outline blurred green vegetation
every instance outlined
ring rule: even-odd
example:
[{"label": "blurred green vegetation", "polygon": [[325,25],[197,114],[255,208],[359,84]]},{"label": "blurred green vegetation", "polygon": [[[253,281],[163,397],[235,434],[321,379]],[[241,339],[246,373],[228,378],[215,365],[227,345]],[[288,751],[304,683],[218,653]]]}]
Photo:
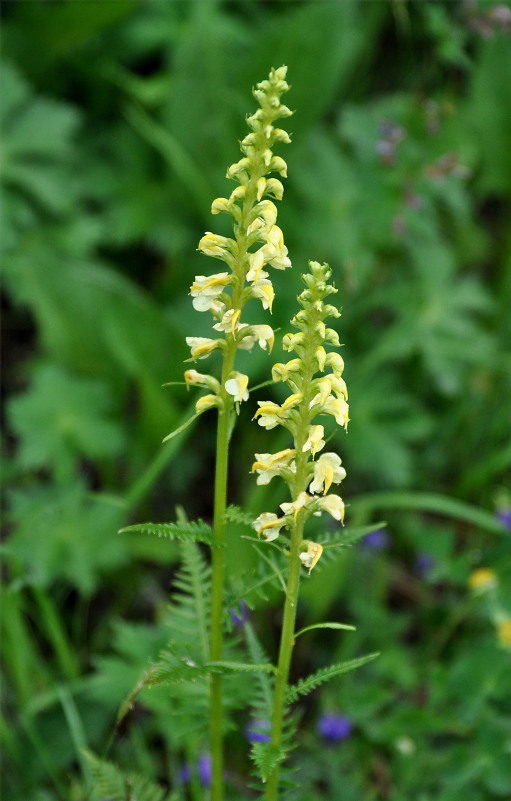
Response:
[{"label": "blurred green vegetation", "polygon": [[[190,519],[211,516],[214,445],[213,413],[162,447],[161,438],[189,417],[192,401],[180,387],[160,388],[182,378],[186,336],[208,333],[187,296],[193,276],[207,268],[195,248],[203,231],[211,228],[210,201],[226,192],[225,169],[236,157],[245,114],[254,108],[248,90],[274,66],[289,65],[292,145],[286,151],[289,173],[279,219],[295,269],[275,278],[274,328],[285,328],[295,309],[299,273],[311,258],[331,264],[344,313],[339,323],[352,417],[348,436],[337,435],[348,477],[343,486],[350,526],[388,520],[386,544],[359,544],[323,566],[305,585],[299,619],[307,626],[322,614],[357,625],[357,634],[313,633],[299,639],[296,675],[366,650],[383,652],[379,660],[319,692],[303,705],[297,755],[299,798],[353,801],[483,801],[511,796],[511,656],[496,629],[511,612],[510,484],[511,268],[511,5],[507,2],[204,2],[12,2],[2,7],[2,154],[5,518],[3,605],[4,715],[2,725],[5,797],[14,801],[84,799],[91,779],[81,748],[102,752],[112,731],[118,706],[168,639],[168,594],[179,553],[174,543],[115,534],[120,527],[139,520],[173,520],[180,504]],[[115,736],[110,756],[171,787],[171,799],[200,798],[196,778],[186,785],[179,767],[194,755],[181,752],[171,698],[160,688],[148,692]],[[280,448],[251,423],[249,405],[240,418],[233,454],[230,501],[259,512],[280,501],[278,486],[257,487],[249,473],[253,451]],[[229,747],[229,799],[249,799],[248,762],[242,740],[234,735]],[[279,598],[271,593],[253,619],[270,655],[275,650]],[[354,727],[348,739],[328,745],[315,730],[326,709],[347,715]],[[234,580],[255,557],[233,524],[229,555]],[[480,595],[467,589],[468,577],[480,565],[494,569],[498,587]],[[247,354],[253,384],[267,379],[270,362],[263,352]]]}]

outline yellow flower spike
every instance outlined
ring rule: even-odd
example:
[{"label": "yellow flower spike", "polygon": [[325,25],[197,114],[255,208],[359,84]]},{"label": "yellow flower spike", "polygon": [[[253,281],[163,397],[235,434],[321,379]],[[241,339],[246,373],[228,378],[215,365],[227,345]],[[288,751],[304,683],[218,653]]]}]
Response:
[{"label": "yellow flower spike", "polygon": [[301,546],[306,546],[307,550],[299,554],[300,560],[305,567],[308,568],[309,574],[320,559],[323,552],[323,547],[321,544],[311,541],[303,541]]},{"label": "yellow flower spike", "polygon": [[511,618],[507,617],[500,622],[497,627],[497,634],[500,644],[507,648],[511,646]]},{"label": "yellow flower spike", "polygon": [[497,577],[493,570],[486,568],[479,568],[471,573],[468,582],[469,587],[476,592],[481,593],[495,589],[497,585]]}]

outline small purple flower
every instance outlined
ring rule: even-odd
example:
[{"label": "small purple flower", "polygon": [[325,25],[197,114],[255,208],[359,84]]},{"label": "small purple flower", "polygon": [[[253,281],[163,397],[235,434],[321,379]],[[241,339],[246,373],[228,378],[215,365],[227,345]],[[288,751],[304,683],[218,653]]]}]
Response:
[{"label": "small purple flower", "polygon": [[376,551],[385,551],[390,545],[390,536],[388,532],[382,529],[378,529],[371,532],[362,540],[362,544],[369,549]]},{"label": "small purple flower", "polygon": [[415,561],[415,572],[422,578],[426,577],[429,572],[433,569],[436,563],[436,559],[430,554],[425,552],[420,552],[422,553],[417,554]]},{"label": "small purple flower", "polygon": [[212,771],[212,766],[210,754],[204,753],[199,757],[197,765],[199,777],[201,782],[204,787],[209,787],[211,783]]},{"label": "small purple flower", "polygon": [[511,507],[505,507],[498,510],[496,514],[498,520],[506,527],[511,528]]},{"label": "small purple flower", "polygon": [[322,715],[318,721],[317,730],[318,734],[326,741],[332,743],[336,743],[348,738],[352,731],[353,725],[350,720],[346,717],[333,712],[327,712]]},{"label": "small purple flower", "polygon": [[179,771],[179,780],[184,784],[188,784],[191,779],[191,772],[187,763],[183,763]]},{"label": "small purple flower", "polygon": [[232,607],[229,610],[231,617],[233,625],[236,627],[243,625],[247,621],[249,620],[250,614],[249,608],[244,601],[240,601],[238,608]]},{"label": "small purple flower", "polygon": [[253,720],[249,726],[245,730],[246,737],[249,742],[271,742],[271,735],[260,730],[270,730],[271,726],[270,722],[266,720]]}]

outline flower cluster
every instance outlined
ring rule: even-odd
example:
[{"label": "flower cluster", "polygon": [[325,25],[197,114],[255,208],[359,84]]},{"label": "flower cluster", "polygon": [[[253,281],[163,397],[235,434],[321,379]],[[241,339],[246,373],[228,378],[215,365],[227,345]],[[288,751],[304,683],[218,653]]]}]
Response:
[{"label": "flower cluster", "polygon": [[207,232],[200,241],[198,248],[205,255],[222,260],[228,269],[211,275],[197,275],[190,289],[194,308],[198,311],[211,313],[214,319],[213,328],[221,337],[186,337],[193,361],[205,358],[215,350],[223,351],[225,368],[221,383],[212,377],[189,369],[185,374],[186,383],[208,389],[209,393],[198,400],[196,407],[198,413],[213,407],[222,408],[227,400],[238,404],[248,398],[248,376],[233,370],[236,349],[250,350],[255,344],[271,351],[275,335],[270,325],[250,325],[241,321],[241,313],[248,300],[255,298],[271,313],[275,293],[266,267],[283,270],[291,266],[281,229],[276,225],[277,209],[273,200],[282,200],[283,185],[275,175],[287,177],[287,163],[271,151],[276,143],[290,143],[289,133],[273,125],[277,119],[292,115],[290,109],[281,103],[281,96],[290,89],[285,79],[287,67],[271,71],[268,79],[258,84],[253,94],[261,107],[246,120],[251,131],[241,142],[242,158],[228,168],[227,176],[238,184],[228,198],[222,197],[215,199],[211,208],[212,214],[226,213],[232,217],[233,238]]},{"label": "flower cluster", "polygon": [[[306,287],[298,299],[302,308],[292,321],[297,332],[285,334],[282,344],[285,350],[297,354],[289,362],[275,364],[272,370],[273,380],[286,382],[292,392],[282,404],[268,401],[258,402],[259,408],[255,416],[261,426],[269,430],[279,425],[289,430],[295,446],[273,454],[258,453],[251,471],[257,473],[257,484],[268,484],[277,474],[287,482],[293,500],[280,504],[283,516],[270,512],[263,512],[253,523],[258,535],[269,541],[277,538],[283,526],[292,529],[300,514],[303,523],[310,514],[320,515],[324,510],[340,522],[344,517],[344,503],[340,496],[329,491],[333,484],[339,484],[347,475],[338,455],[331,452],[318,453],[325,447],[325,428],[315,420],[319,416],[332,416],[337,424],[346,428],[348,423],[347,387],[342,377],[344,363],[338,352],[325,350],[329,346],[340,347],[337,332],[325,324],[326,318],[341,316],[336,307],[325,302],[326,298],[337,290],[327,283],[332,274],[327,265],[309,261],[310,272],[302,277]],[[300,560],[310,571],[321,557],[322,547],[316,543],[304,540],[301,546]]]}]

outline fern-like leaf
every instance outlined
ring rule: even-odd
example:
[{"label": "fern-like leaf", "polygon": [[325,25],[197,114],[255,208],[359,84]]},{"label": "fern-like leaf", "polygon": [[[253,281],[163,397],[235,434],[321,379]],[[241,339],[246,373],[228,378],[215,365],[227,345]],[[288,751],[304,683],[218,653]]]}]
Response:
[{"label": "fern-like leaf", "polygon": [[252,744],[251,757],[259,771],[263,783],[266,782],[273,769],[286,758],[287,752],[285,749],[274,749],[269,742],[263,743],[257,742]]},{"label": "fern-like leaf", "polygon": [[235,522],[247,526],[253,530],[253,523],[255,519],[254,515],[245,512],[239,507],[235,505],[229,505],[224,514],[225,520],[229,522]]},{"label": "fern-like leaf", "polygon": [[101,797],[107,798],[111,801],[152,801],[163,801],[166,794],[164,790],[154,783],[139,775],[132,773],[125,773],[112,763],[100,759],[90,752],[85,751],[84,755],[90,768],[96,790]]},{"label": "fern-like leaf", "polygon": [[386,522],[380,522],[372,525],[354,529],[348,528],[344,530],[340,539],[334,539],[332,535],[321,541],[324,549],[324,552],[330,549],[350,547],[352,546],[369,534],[375,531],[386,527]]},{"label": "fern-like leaf", "polygon": [[162,523],[146,523],[134,524],[123,528],[117,533],[126,533],[147,534],[172,540],[180,540],[190,542],[201,542],[213,546],[215,545],[213,538],[211,527],[204,521],[200,519],[198,521],[186,522]]},{"label": "fern-like leaf", "polygon": [[379,653],[372,653],[359,658],[336,664],[321,669],[305,678],[300,680],[294,685],[290,685],[287,690],[286,697],[286,702],[291,703],[295,701],[300,697],[308,694],[322,684],[337,676],[354,670],[366,664],[379,656]]}]

